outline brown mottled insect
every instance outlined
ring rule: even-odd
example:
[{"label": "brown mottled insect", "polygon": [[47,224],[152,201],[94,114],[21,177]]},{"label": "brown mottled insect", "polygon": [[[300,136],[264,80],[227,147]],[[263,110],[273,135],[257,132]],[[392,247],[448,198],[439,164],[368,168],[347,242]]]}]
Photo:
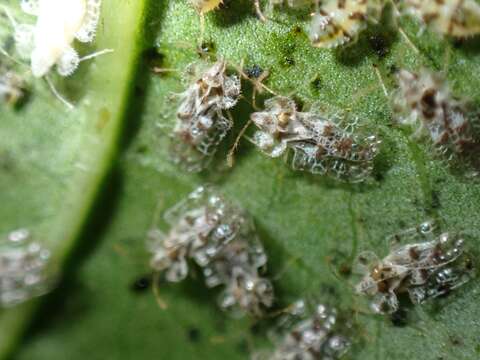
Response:
[{"label": "brown mottled insect", "polygon": [[436,32],[445,35],[462,38],[475,35],[480,33],[480,6],[476,1],[472,0],[404,0],[404,11],[408,14],[410,14],[419,19],[427,26]]},{"label": "brown mottled insect", "polygon": [[300,300],[290,306],[288,311],[281,317],[281,322],[279,325],[279,332],[276,346],[274,352],[259,352],[253,356],[253,360],[292,360],[339,359],[345,355],[351,346],[351,342],[348,336],[344,333],[347,324],[343,323],[339,318],[336,309],[316,303],[311,310],[305,300]]},{"label": "brown mottled insect", "polygon": [[393,96],[393,105],[397,121],[402,124],[413,125],[418,127],[415,135],[427,134],[435,146],[439,148],[442,153],[462,153],[468,145],[473,143],[471,126],[464,104],[453,96],[445,80],[437,73],[433,73],[423,68],[420,72],[416,73],[405,70],[400,70],[397,75],[399,88]]},{"label": "brown mottled insect", "polygon": [[206,284],[210,288],[220,286],[224,287],[219,300],[220,307],[225,310],[232,310],[240,314],[247,313],[259,317],[273,302],[273,287],[270,281],[260,275],[260,270],[266,266],[267,256],[257,236],[253,222],[250,216],[238,206],[228,201],[211,187],[199,187],[182,201],[166,212],[165,219],[171,226],[169,233],[164,235],[158,228],[149,233],[149,249],[152,253],[151,266],[156,272],[165,273],[165,278],[171,282],[182,281],[188,274],[189,260],[194,262],[202,269]]},{"label": "brown mottled insect", "polygon": [[172,160],[190,172],[198,172],[206,168],[220,143],[232,126],[232,122],[224,116],[224,111],[233,107],[238,101],[241,90],[241,84],[239,78],[235,75],[226,75],[226,61],[219,61],[201,74],[199,78],[180,95],[180,105],[176,114],[176,124],[173,130],[171,146]]},{"label": "brown mottled insect", "polygon": [[363,278],[355,287],[357,293],[368,296],[372,298],[371,305],[372,310],[377,313],[392,313],[398,310],[399,306],[397,295],[407,291],[412,302],[416,304],[441,295],[448,291],[463,285],[470,278],[469,274],[460,267],[457,260],[463,253],[464,239],[454,234],[444,233],[436,237],[432,234],[433,228],[431,223],[424,223],[418,228],[408,230],[401,234],[393,236],[391,240],[398,242],[401,237],[409,237],[417,239],[433,238],[433,240],[418,242],[402,245],[397,244],[392,247],[390,252],[385,258],[380,259],[372,252],[363,252],[357,257],[356,271],[363,274]]},{"label": "brown mottled insect", "polygon": [[315,174],[330,175],[336,178],[353,182],[365,180],[373,168],[373,160],[378,151],[378,142],[374,136],[362,138],[352,133],[350,129],[341,127],[335,122],[328,119],[322,115],[314,112],[298,112],[295,102],[285,97],[277,96],[266,101],[264,111],[254,113],[251,117],[252,122],[260,129],[254,134],[253,141],[265,154],[271,157],[279,157],[290,149],[293,151],[292,167],[296,170],[304,170]]},{"label": "brown mottled insect", "polygon": [[193,258],[200,266],[204,266],[229,242],[238,236],[246,221],[244,213],[237,207],[227,201],[209,187],[199,187],[184,200],[174,206],[165,213],[165,219],[171,226],[169,233],[165,234],[156,229],[150,233],[150,249],[153,254],[151,265],[156,271],[166,271],[167,281],[176,282],[183,280],[188,274],[187,258]]},{"label": "brown mottled insect", "polygon": [[317,10],[312,15],[309,34],[312,43],[315,47],[328,48],[332,48],[356,41],[360,32],[366,28],[369,22],[375,23],[379,21],[381,16],[382,10],[384,5],[384,1],[378,0],[326,0],[317,5]]},{"label": "brown mottled insect", "polygon": [[260,274],[260,270],[265,268],[267,259],[263,248],[254,234],[248,234],[248,238],[238,241],[231,242],[225,247],[220,255],[208,266],[204,270],[208,286],[212,287],[219,281],[225,285],[225,287],[219,298],[219,304],[222,309],[231,311],[238,314],[248,313],[256,317],[260,317],[264,314],[266,309],[272,307],[274,300],[274,290],[271,281]]}]

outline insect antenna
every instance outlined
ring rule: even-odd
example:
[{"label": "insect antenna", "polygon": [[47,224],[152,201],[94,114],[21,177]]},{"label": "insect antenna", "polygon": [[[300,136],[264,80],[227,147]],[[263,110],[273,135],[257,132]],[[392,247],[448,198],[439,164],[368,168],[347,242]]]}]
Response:
[{"label": "insect antenna", "polygon": [[[403,29],[404,28],[400,27],[397,23],[398,30],[400,34],[404,39],[405,41],[416,54],[420,54],[420,52],[418,48],[416,46],[410,39]],[[389,2],[391,3],[395,12],[395,15],[397,18],[401,16],[401,14],[397,6],[394,1]]]},{"label": "insect antenna", "polygon": [[399,32],[406,42],[416,54],[420,54],[420,51],[416,46],[410,39],[403,29],[404,28],[398,27],[398,30]]},{"label": "insect antenna", "polygon": [[[160,279],[160,274],[158,271],[154,271],[152,277],[152,290],[154,294],[155,299],[158,305],[162,310],[166,310],[168,307],[167,303],[161,298],[159,287]],[[162,209],[164,204],[163,202],[163,198],[159,198],[155,206],[151,221],[150,228],[152,230],[156,228],[160,219]]]},{"label": "insect antenna", "polygon": [[99,51],[98,51],[85,56],[79,59],[79,62],[81,62],[95,58],[106,54],[113,53],[114,51],[114,49],[104,49]]},{"label": "insect antenna", "polygon": [[239,145],[241,139],[244,135],[246,131],[251,124],[253,122],[251,117],[243,127],[237,136],[234,143],[228,152],[227,157],[227,163],[229,167],[233,167],[234,163],[234,155]]},{"label": "insect antenna", "polygon": [[384,83],[380,72],[377,65],[375,64],[373,64],[373,67],[376,75],[380,83],[385,96],[388,100],[389,97],[389,94],[387,89]]},{"label": "insect antenna", "polygon": [[[258,79],[253,79],[245,73],[245,72],[242,68],[243,63],[243,59],[240,66],[236,65],[232,65],[237,71],[242,78],[249,81],[253,84],[254,88],[254,91],[260,89],[266,90],[269,94],[276,96],[280,96],[276,92],[272,90],[264,84],[262,82],[267,76],[268,78],[269,73],[268,71],[264,71],[264,75],[263,73]],[[253,103],[253,106],[255,106],[255,103]]]},{"label": "insect antenna", "polygon": [[162,74],[172,72],[179,72],[179,70],[178,69],[170,68],[153,67],[152,71],[156,74]]},{"label": "insect antenna", "polygon": [[74,109],[74,105],[70,103],[70,102],[60,95],[53,83],[48,76],[44,76],[45,80],[49,86],[50,89],[55,97],[66,106],[69,110],[73,110]]},{"label": "insect antenna", "polygon": [[205,16],[203,12],[201,12],[200,15],[200,35],[199,39],[198,48],[201,52],[202,50],[202,46],[204,41],[205,29]]},{"label": "insect antenna", "polygon": [[153,277],[153,285],[152,287],[155,299],[159,307],[163,310],[164,310],[168,309],[168,306],[166,302],[161,298],[159,289],[160,275],[158,272],[154,272]]},{"label": "insect antenna", "polygon": [[255,0],[254,3],[255,10],[258,17],[262,22],[267,22],[268,19],[267,18],[263,13],[261,9],[260,2],[259,0]]}]

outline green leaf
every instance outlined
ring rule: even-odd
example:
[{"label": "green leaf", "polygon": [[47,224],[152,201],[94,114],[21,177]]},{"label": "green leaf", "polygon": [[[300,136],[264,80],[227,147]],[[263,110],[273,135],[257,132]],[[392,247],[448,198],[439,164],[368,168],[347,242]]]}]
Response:
[{"label": "green leaf", "polygon": [[[143,25],[146,2],[106,2],[104,6],[104,16],[98,30],[96,45],[98,49],[109,48],[115,49],[114,55],[106,55],[97,59],[71,79],[66,79],[67,95],[77,99],[78,104],[74,110],[70,111],[52,95],[47,85],[39,81],[34,84],[32,99],[22,110],[6,109],[2,112],[1,126],[0,159],[1,166],[0,185],[3,190],[1,197],[1,230],[5,233],[19,227],[26,227],[53,252],[53,262],[61,268],[71,252],[86,221],[86,217],[115,158],[119,137],[125,118],[125,113],[133,90],[130,86],[137,67],[137,59],[143,43]],[[0,356],[7,354],[17,342],[36,306],[36,301],[0,313]],[[12,8],[16,8],[18,2],[10,1]]]},{"label": "green leaf", "polygon": [[[480,310],[477,299],[480,288],[477,278],[448,296],[417,307],[409,307],[405,326],[396,326],[387,318],[364,313],[365,302],[353,294],[349,277],[343,274],[359,251],[372,250],[384,256],[388,248],[384,237],[433,217],[442,218],[444,230],[469,232],[473,249],[479,245],[479,216],[480,184],[453,173],[445,160],[434,155],[429,144],[411,140],[410,133],[393,125],[391,108],[372,66],[376,64],[390,93],[395,89],[392,67],[444,69],[455,93],[480,103],[480,51],[477,38],[460,43],[442,39],[428,31],[418,36],[418,23],[403,17],[399,23],[421,52],[417,55],[393,27],[372,26],[356,44],[341,51],[313,49],[302,30],[308,21],[307,12],[277,8],[271,21],[264,24],[254,16],[251,0],[228,1],[225,7],[206,15],[205,39],[213,44],[215,55],[234,64],[258,65],[271,72],[266,84],[280,94],[292,94],[307,105],[317,101],[328,108],[356,115],[365,131],[378,134],[383,142],[374,177],[368,184],[350,185],[291,171],[283,161],[268,159],[243,139],[232,170],[225,165],[226,151],[253,110],[245,100],[232,112],[236,127],[209,170],[199,175],[184,174],[168,161],[168,129],[174,121],[168,95],[183,90],[180,74],[149,75],[152,62],[181,70],[199,59],[195,50],[200,34],[200,19],[186,1],[152,2],[146,23],[148,57],[140,65],[140,77],[131,81],[136,58],[142,44],[143,1],[105,1],[104,19],[96,47],[113,47],[117,52],[98,60],[71,80],[92,105],[81,104],[74,113],[66,113],[42,86],[36,89],[33,101],[19,112],[10,111],[2,113],[0,153],[4,166],[0,176],[2,210],[0,224],[4,231],[25,225],[54,247],[62,264],[77,238],[84,246],[76,253],[67,278],[41,309],[32,330],[17,349],[16,359],[106,359],[156,358],[163,359],[242,359],[255,351],[271,346],[266,336],[267,321],[258,325],[253,319],[232,319],[215,305],[216,291],[205,290],[200,277],[178,285],[162,284],[159,292],[169,308],[162,312],[150,291],[132,291],[132,282],[149,272],[144,240],[158,203],[163,211],[199,185],[210,181],[251,212],[270,257],[269,272],[275,280],[280,307],[304,296],[356,311],[356,343],[349,356],[356,359],[474,359],[479,356]],[[1,355],[16,342],[33,310],[31,304],[0,314]],[[106,170],[114,165],[115,136],[124,118],[128,92],[130,96],[129,126],[125,128],[126,140],[116,168],[103,194],[97,194]],[[92,212],[83,237],[77,237],[94,196],[98,195],[98,209]],[[103,106],[111,113],[110,120],[100,135],[95,128]],[[88,161],[89,173],[76,168],[79,158]],[[98,143],[91,139],[103,135],[107,138]]]}]

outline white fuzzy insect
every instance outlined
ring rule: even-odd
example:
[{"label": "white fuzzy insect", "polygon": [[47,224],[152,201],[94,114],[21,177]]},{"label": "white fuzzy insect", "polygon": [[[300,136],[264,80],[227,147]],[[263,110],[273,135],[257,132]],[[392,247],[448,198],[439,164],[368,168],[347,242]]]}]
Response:
[{"label": "white fuzzy insect", "polygon": [[75,71],[81,60],[73,47],[73,43],[75,39],[81,42],[86,43],[93,41],[98,23],[100,14],[101,0],[21,0],[21,7],[26,13],[36,17],[36,25],[20,24],[15,26],[15,38],[18,50],[21,55],[30,58],[32,74],[36,77],[44,77],[55,65],[59,74],[63,76],[69,76]]}]

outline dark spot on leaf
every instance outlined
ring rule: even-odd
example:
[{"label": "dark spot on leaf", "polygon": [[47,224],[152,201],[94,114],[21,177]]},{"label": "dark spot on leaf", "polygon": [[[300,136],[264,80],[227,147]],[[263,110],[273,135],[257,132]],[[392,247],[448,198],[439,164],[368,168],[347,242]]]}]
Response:
[{"label": "dark spot on leaf", "polygon": [[165,55],[159,52],[158,49],[153,47],[154,48],[149,48],[143,51],[143,58],[149,68],[158,67],[162,67],[164,63]]},{"label": "dark spot on leaf", "polygon": [[401,308],[389,316],[393,325],[397,327],[405,327],[408,323],[408,315],[406,310],[402,308]]},{"label": "dark spot on leaf", "polygon": [[346,264],[342,264],[339,269],[339,272],[342,276],[347,277],[351,275],[351,268],[350,266]]},{"label": "dark spot on leaf", "polygon": [[140,144],[142,145],[138,145],[135,151],[136,151],[137,154],[145,154],[148,150],[148,146],[144,144]]},{"label": "dark spot on leaf", "polygon": [[281,65],[289,67],[295,65],[295,59],[294,61],[293,57],[287,56],[282,59]]},{"label": "dark spot on leaf", "polygon": [[321,283],[320,288],[322,293],[328,294],[332,296],[336,296],[337,295],[337,291],[335,287],[334,286],[330,284],[324,284],[326,283],[322,284]]},{"label": "dark spot on leaf", "polygon": [[139,97],[143,97],[145,92],[143,88],[139,86],[135,86],[134,88],[134,92],[135,96]]},{"label": "dark spot on leaf", "polygon": [[379,34],[373,34],[375,35],[371,35],[368,39],[371,47],[379,58],[383,58],[384,57],[388,54],[389,50],[389,43],[386,38]]},{"label": "dark spot on leaf", "polygon": [[255,64],[252,67],[244,69],[245,74],[250,78],[256,79],[260,77],[263,73],[264,71],[260,66]]},{"label": "dark spot on leaf", "polygon": [[250,332],[254,335],[258,335],[261,331],[261,327],[260,323],[256,322],[258,323],[256,323],[251,326],[250,327]]},{"label": "dark spot on leaf", "polygon": [[433,209],[437,209],[440,208],[440,202],[439,193],[436,191],[432,191],[431,198],[432,196],[431,202],[431,206]]},{"label": "dark spot on leaf", "polygon": [[13,157],[10,152],[6,151],[4,152],[0,152],[0,169],[1,169],[7,172],[10,171],[12,171],[15,167],[15,162]]},{"label": "dark spot on leaf", "polygon": [[150,275],[144,275],[134,281],[131,287],[132,291],[138,293],[143,292],[148,289],[150,288],[152,280]]},{"label": "dark spot on leaf", "polygon": [[322,82],[320,76],[318,75],[311,81],[310,85],[313,91],[318,92],[319,92],[322,86]]},{"label": "dark spot on leaf", "polygon": [[292,95],[292,100],[294,101],[296,105],[298,110],[301,111],[302,111],[305,105],[303,100],[298,97],[294,95],[293,97]]},{"label": "dark spot on leaf", "polygon": [[389,68],[389,72],[392,74],[396,74],[399,70],[399,68],[394,64],[392,64]]},{"label": "dark spot on leaf", "polygon": [[298,26],[293,27],[291,31],[292,34],[297,35],[302,34],[303,32],[302,28],[301,27],[297,25]]},{"label": "dark spot on leaf", "polygon": [[296,49],[296,47],[295,43],[291,37],[292,36],[287,36],[287,40],[286,38],[283,43],[280,44],[281,48],[280,48],[282,55],[283,55],[281,59],[280,64],[284,66],[291,66],[295,65],[295,61],[293,55]]},{"label": "dark spot on leaf", "polygon": [[193,327],[188,329],[187,334],[188,340],[193,343],[196,343],[200,341],[201,339],[201,333],[199,329],[195,327]]},{"label": "dark spot on leaf", "polygon": [[464,39],[461,38],[457,38],[452,40],[452,44],[455,49],[460,49],[463,45],[465,43]]},{"label": "dark spot on leaf", "polygon": [[204,41],[197,50],[198,55],[202,58],[205,57],[214,57],[214,55],[216,51],[216,47],[214,42],[210,41]]},{"label": "dark spot on leaf", "polygon": [[450,341],[454,346],[458,346],[463,344],[462,339],[456,336],[450,336]]},{"label": "dark spot on leaf", "polygon": [[248,354],[249,352],[249,348],[248,343],[246,339],[242,339],[237,345],[236,348],[239,353],[244,354]]}]

